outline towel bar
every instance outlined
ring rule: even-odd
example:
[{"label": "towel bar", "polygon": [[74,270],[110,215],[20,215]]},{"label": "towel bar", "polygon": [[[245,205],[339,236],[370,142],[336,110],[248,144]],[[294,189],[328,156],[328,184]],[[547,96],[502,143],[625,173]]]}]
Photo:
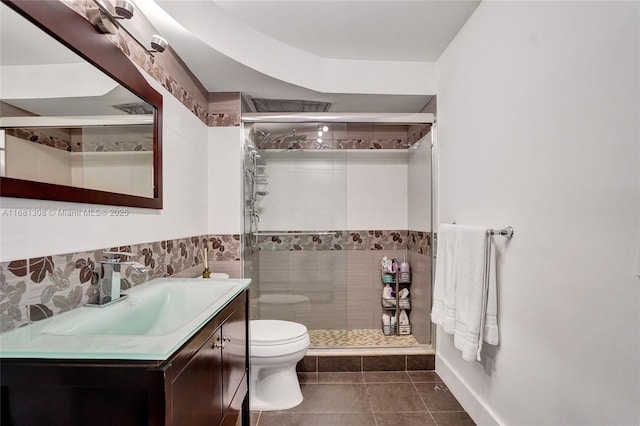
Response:
[{"label": "towel bar", "polygon": [[513,227],[509,226],[508,227],[501,229],[491,229],[487,230],[487,234],[490,235],[498,235],[503,236],[507,238],[512,238],[514,234],[514,230]]},{"label": "towel bar", "polygon": [[268,232],[254,232],[254,236],[296,236],[319,235],[332,235],[336,233],[336,231],[323,231],[295,232],[297,231],[291,232]]}]

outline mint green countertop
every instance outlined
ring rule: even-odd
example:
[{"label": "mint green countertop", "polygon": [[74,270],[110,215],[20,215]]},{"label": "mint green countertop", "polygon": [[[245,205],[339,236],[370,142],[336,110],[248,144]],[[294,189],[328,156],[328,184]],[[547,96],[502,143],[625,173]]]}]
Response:
[{"label": "mint green countertop", "polygon": [[250,285],[250,279],[161,278],[130,288],[125,299],[102,308],[81,307],[5,333],[0,336],[0,358],[103,360],[165,360],[238,295]]}]

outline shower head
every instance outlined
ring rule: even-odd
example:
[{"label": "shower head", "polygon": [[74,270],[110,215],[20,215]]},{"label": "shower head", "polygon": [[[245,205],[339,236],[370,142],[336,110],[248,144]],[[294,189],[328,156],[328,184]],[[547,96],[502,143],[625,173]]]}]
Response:
[{"label": "shower head", "polygon": [[262,142],[266,140],[268,143],[272,143],[273,142],[273,138],[271,136],[270,132],[265,132],[259,129],[256,129],[256,130],[262,137],[262,138],[258,143],[258,145]]}]

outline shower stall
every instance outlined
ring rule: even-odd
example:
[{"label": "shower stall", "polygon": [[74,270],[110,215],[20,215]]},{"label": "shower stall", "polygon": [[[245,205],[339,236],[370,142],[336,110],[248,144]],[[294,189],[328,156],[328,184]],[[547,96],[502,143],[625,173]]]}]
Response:
[{"label": "shower stall", "polygon": [[[243,260],[244,276],[252,278],[251,319],[275,319],[295,321],[304,324],[309,332],[312,348],[428,348],[432,341],[430,315],[432,271],[431,241],[432,171],[432,114],[420,114],[398,117],[393,115],[326,117],[319,118],[309,114],[296,114],[276,117],[259,114],[243,115],[244,139],[244,228]],[[409,294],[404,303],[389,309],[381,298],[384,285],[381,262],[384,257],[402,262],[405,257],[411,266],[411,282],[404,285]],[[403,307],[410,321],[409,331],[383,327],[383,313],[398,318]]]}]

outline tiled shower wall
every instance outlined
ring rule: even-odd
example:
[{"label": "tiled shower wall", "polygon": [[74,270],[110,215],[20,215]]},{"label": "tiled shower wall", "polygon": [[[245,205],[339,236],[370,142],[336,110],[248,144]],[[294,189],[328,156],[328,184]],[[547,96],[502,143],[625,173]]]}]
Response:
[{"label": "tiled shower wall", "polygon": [[315,236],[303,237],[273,237],[261,242],[257,260],[260,280],[260,295],[253,293],[253,317],[264,319],[284,319],[303,323],[310,329],[379,329],[382,315],[380,300],[383,285],[380,278],[380,262],[383,256],[401,259],[406,253],[412,268],[412,284],[410,288],[413,306],[411,317],[415,336],[419,343],[427,344],[431,341],[429,314],[430,310],[431,284],[430,237],[427,233],[411,231],[337,231],[328,238]]},{"label": "tiled shower wall", "polygon": [[81,306],[96,294],[96,288],[91,282],[92,273],[100,266],[96,262],[102,259],[104,251],[126,251],[135,255],[132,259],[146,266],[149,270],[145,273],[138,273],[131,268],[122,268],[122,288],[125,289],[159,277],[169,277],[188,269],[203,264],[203,248],[207,248],[211,271],[226,272],[233,278],[241,277],[240,246],[240,235],[203,235],[192,237],[98,249],[94,250],[10,261],[0,263],[0,331],[7,331],[33,321],[40,320]]},{"label": "tiled shower wall", "polygon": [[[261,220],[260,230],[278,232],[276,236],[262,237],[259,246],[260,250],[249,257],[254,268],[245,268],[257,284],[253,288],[252,318],[286,319],[303,323],[311,330],[378,329],[381,325],[381,298],[380,262],[383,256],[401,258],[406,254],[413,270],[411,291],[413,309],[410,314],[414,337],[422,344],[430,344],[431,266],[431,245],[428,231],[399,230],[395,231],[333,231],[328,235],[321,234],[300,236],[278,229],[324,230],[346,225],[346,229],[376,229],[396,226],[424,230],[430,229],[430,144],[423,141],[431,126],[379,127],[386,134],[375,138],[378,127],[357,125],[347,129],[352,133],[335,135],[332,140],[342,149],[327,153],[314,153],[295,149],[315,147],[307,143],[275,140],[271,145],[258,145],[264,149],[287,149],[283,151],[264,152],[267,161],[268,195],[259,199]],[[405,153],[383,151],[392,148],[405,148],[410,144],[414,147]],[[365,148],[379,152],[355,152],[353,148]]]},{"label": "tiled shower wall", "polygon": [[268,140],[262,139],[257,145],[258,149],[324,149],[328,148],[335,149],[405,149],[412,145],[429,132],[431,125],[415,125],[411,126],[399,125],[378,125],[355,123],[341,123],[333,125],[322,137],[325,142],[324,145],[316,143],[317,136],[316,129],[309,130],[309,128],[296,129],[295,137],[282,137]]}]

